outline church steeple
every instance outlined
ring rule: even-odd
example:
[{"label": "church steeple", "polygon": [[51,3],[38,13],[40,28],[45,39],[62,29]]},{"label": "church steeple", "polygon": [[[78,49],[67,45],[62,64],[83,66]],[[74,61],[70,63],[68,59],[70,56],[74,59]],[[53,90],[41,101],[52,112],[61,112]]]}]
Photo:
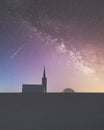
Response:
[{"label": "church steeple", "polygon": [[42,80],[42,86],[44,87],[44,91],[46,94],[47,90],[47,80],[46,76],[45,65],[44,67]]},{"label": "church steeple", "polygon": [[45,66],[44,65],[43,77],[46,78]]}]

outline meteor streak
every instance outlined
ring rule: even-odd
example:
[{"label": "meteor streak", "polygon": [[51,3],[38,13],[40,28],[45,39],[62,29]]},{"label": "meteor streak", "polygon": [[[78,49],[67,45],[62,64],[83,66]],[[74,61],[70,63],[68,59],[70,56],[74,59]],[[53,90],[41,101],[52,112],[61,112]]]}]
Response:
[{"label": "meteor streak", "polygon": [[15,59],[13,58],[23,49],[24,45],[21,46],[21,47],[17,49],[13,55],[11,55],[11,59]]}]

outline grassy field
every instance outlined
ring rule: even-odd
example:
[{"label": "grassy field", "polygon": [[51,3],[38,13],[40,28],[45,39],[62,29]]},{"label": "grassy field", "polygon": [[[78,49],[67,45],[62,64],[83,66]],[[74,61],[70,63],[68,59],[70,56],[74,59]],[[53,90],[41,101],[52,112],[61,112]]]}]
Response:
[{"label": "grassy field", "polygon": [[77,93],[69,94],[57,93],[51,94],[53,93],[45,94],[25,94],[16,93],[12,94],[0,94],[0,129],[3,130],[5,129],[10,130],[38,130],[103,130],[104,128],[104,94],[97,94]]}]

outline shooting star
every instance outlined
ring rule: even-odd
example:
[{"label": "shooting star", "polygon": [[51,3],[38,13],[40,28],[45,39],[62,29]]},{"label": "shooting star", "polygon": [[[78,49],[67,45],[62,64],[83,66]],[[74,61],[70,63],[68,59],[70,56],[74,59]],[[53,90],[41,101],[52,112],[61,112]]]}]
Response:
[{"label": "shooting star", "polygon": [[13,60],[16,55],[24,48],[24,45],[21,46],[21,47],[17,49],[13,55],[11,55],[11,59]]}]

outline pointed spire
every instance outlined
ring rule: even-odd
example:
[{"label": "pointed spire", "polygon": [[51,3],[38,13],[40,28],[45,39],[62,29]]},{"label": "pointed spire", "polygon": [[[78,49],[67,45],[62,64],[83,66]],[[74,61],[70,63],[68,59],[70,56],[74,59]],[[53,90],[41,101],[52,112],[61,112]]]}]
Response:
[{"label": "pointed spire", "polygon": [[43,77],[45,78],[46,76],[45,67],[44,65]]}]

